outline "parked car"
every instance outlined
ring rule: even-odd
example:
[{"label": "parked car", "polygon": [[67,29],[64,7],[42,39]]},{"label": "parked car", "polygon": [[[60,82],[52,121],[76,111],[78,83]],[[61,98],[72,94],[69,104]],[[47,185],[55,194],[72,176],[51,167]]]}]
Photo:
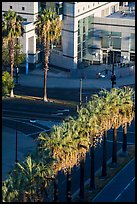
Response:
[{"label": "parked car", "polygon": [[97,79],[100,78],[105,78],[105,75],[100,73],[97,73],[96,77]]}]

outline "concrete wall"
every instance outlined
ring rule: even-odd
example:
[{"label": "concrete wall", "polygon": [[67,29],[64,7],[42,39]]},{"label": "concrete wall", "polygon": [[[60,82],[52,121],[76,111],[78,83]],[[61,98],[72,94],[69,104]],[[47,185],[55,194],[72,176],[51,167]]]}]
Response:
[{"label": "concrete wall", "polygon": [[[2,12],[8,11],[10,8],[10,6],[12,6],[12,10],[13,10],[23,17],[23,18],[27,19],[28,22],[34,22],[36,19],[36,15],[37,17],[39,9],[38,4],[38,2],[2,2]],[[22,7],[24,7],[24,10],[22,10]]]}]

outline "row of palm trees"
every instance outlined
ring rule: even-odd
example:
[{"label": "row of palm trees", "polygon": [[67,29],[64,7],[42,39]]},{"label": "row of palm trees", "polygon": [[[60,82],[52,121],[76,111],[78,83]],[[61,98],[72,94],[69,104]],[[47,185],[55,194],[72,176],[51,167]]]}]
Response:
[{"label": "row of palm trees", "polygon": [[[52,9],[44,9],[38,16],[36,22],[34,22],[35,26],[35,30],[40,44],[44,45],[44,96],[43,98],[46,103],[48,101],[47,92],[47,83],[48,65],[48,61],[50,52],[51,44],[59,40],[60,34],[61,34],[62,22],[56,12],[51,10]],[[23,22],[23,18],[21,16],[17,15],[15,11],[11,10],[9,10],[3,14],[2,27],[2,44],[5,46],[9,45],[10,53],[10,77],[13,79],[14,66],[15,62],[14,55],[15,49],[15,45],[18,40],[19,37],[23,36],[24,32]],[[10,97],[14,97],[14,93],[12,88],[10,95]]]},{"label": "row of palm trees", "polygon": [[[103,142],[102,172],[103,177],[107,175],[106,148],[107,131],[113,128],[112,166],[117,164],[117,129],[122,125],[124,129],[123,151],[127,151],[127,144],[126,140],[127,124],[131,124],[134,117],[135,108],[134,99],[134,90],[128,87],[118,89],[114,88],[109,91],[105,90],[101,90],[98,94],[94,94],[86,105],[80,108],[77,117],[69,117],[65,119],[61,125],[54,126],[50,134],[42,133],[38,136],[38,146],[36,152],[32,155],[32,159],[30,155],[22,165],[18,163],[15,169],[3,184],[3,200],[5,201],[9,200],[24,201],[24,200],[35,202],[40,201],[45,202],[49,199],[50,200],[58,201],[58,172],[62,171],[66,174],[67,182],[67,190],[66,199],[69,203],[71,200],[71,171],[74,166],[80,165],[80,193],[79,195],[82,202],[84,199],[84,163],[87,153],[91,152],[91,168],[90,189],[95,190],[95,179],[94,162],[95,158],[94,153],[97,144]],[[54,187],[53,196],[54,198],[48,196],[52,190]]]}]

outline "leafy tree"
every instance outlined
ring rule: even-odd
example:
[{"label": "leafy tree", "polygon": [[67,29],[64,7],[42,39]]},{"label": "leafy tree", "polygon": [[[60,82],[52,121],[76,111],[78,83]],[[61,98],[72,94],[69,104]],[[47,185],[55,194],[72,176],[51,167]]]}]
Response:
[{"label": "leafy tree", "polygon": [[[10,77],[13,78],[14,66],[15,61],[14,54],[15,51],[14,46],[15,46],[15,42],[17,39],[18,38],[23,35],[23,28],[22,24],[23,20],[21,16],[17,15],[16,12],[12,11],[13,10],[9,10],[3,14],[2,26],[2,30],[3,44],[6,43],[8,46],[9,44],[10,52]],[[14,97],[13,89],[12,88],[10,95],[12,97]]]},{"label": "leafy tree", "polygon": [[[14,48],[15,52],[14,53],[14,64],[18,67],[23,63],[25,62],[26,56],[25,58],[26,54],[24,54],[21,50],[22,47],[18,40],[17,39],[17,43],[15,43]],[[4,70],[7,70],[8,67],[10,67],[10,49],[9,44],[5,45],[7,44],[3,45],[2,46],[2,65]]]},{"label": "leafy tree", "polygon": [[55,42],[59,39],[61,31],[61,26],[62,24],[60,20],[59,16],[56,15],[56,12],[55,12],[50,9],[44,9],[40,14],[39,16],[38,14],[38,18],[37,20],[34,24],[36,25],[36,33],[39,39],[40,43],[43,43],[44,45],[44,101],[46,102],[48,101],[46,85],[47,81],[48,66],[48,62],[49,58],[50,50],[51,43]]},{"label": "leafy tree", "polygon": [[2,95],[5,96],[9,94],[14,87],[14,82],[12,78],[11,78],[9,73],[6,71],[4,73],[3,71],[2,78]]}]

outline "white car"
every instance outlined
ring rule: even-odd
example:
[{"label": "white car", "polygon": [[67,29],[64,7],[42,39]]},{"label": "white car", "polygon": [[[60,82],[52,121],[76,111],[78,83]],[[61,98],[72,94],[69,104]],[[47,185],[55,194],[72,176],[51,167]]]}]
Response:
[{"label": "white car", "polygon": [[104,75],[100,73],[98,73],[97,76],[97,78],[105,78],[105,75]]}]

